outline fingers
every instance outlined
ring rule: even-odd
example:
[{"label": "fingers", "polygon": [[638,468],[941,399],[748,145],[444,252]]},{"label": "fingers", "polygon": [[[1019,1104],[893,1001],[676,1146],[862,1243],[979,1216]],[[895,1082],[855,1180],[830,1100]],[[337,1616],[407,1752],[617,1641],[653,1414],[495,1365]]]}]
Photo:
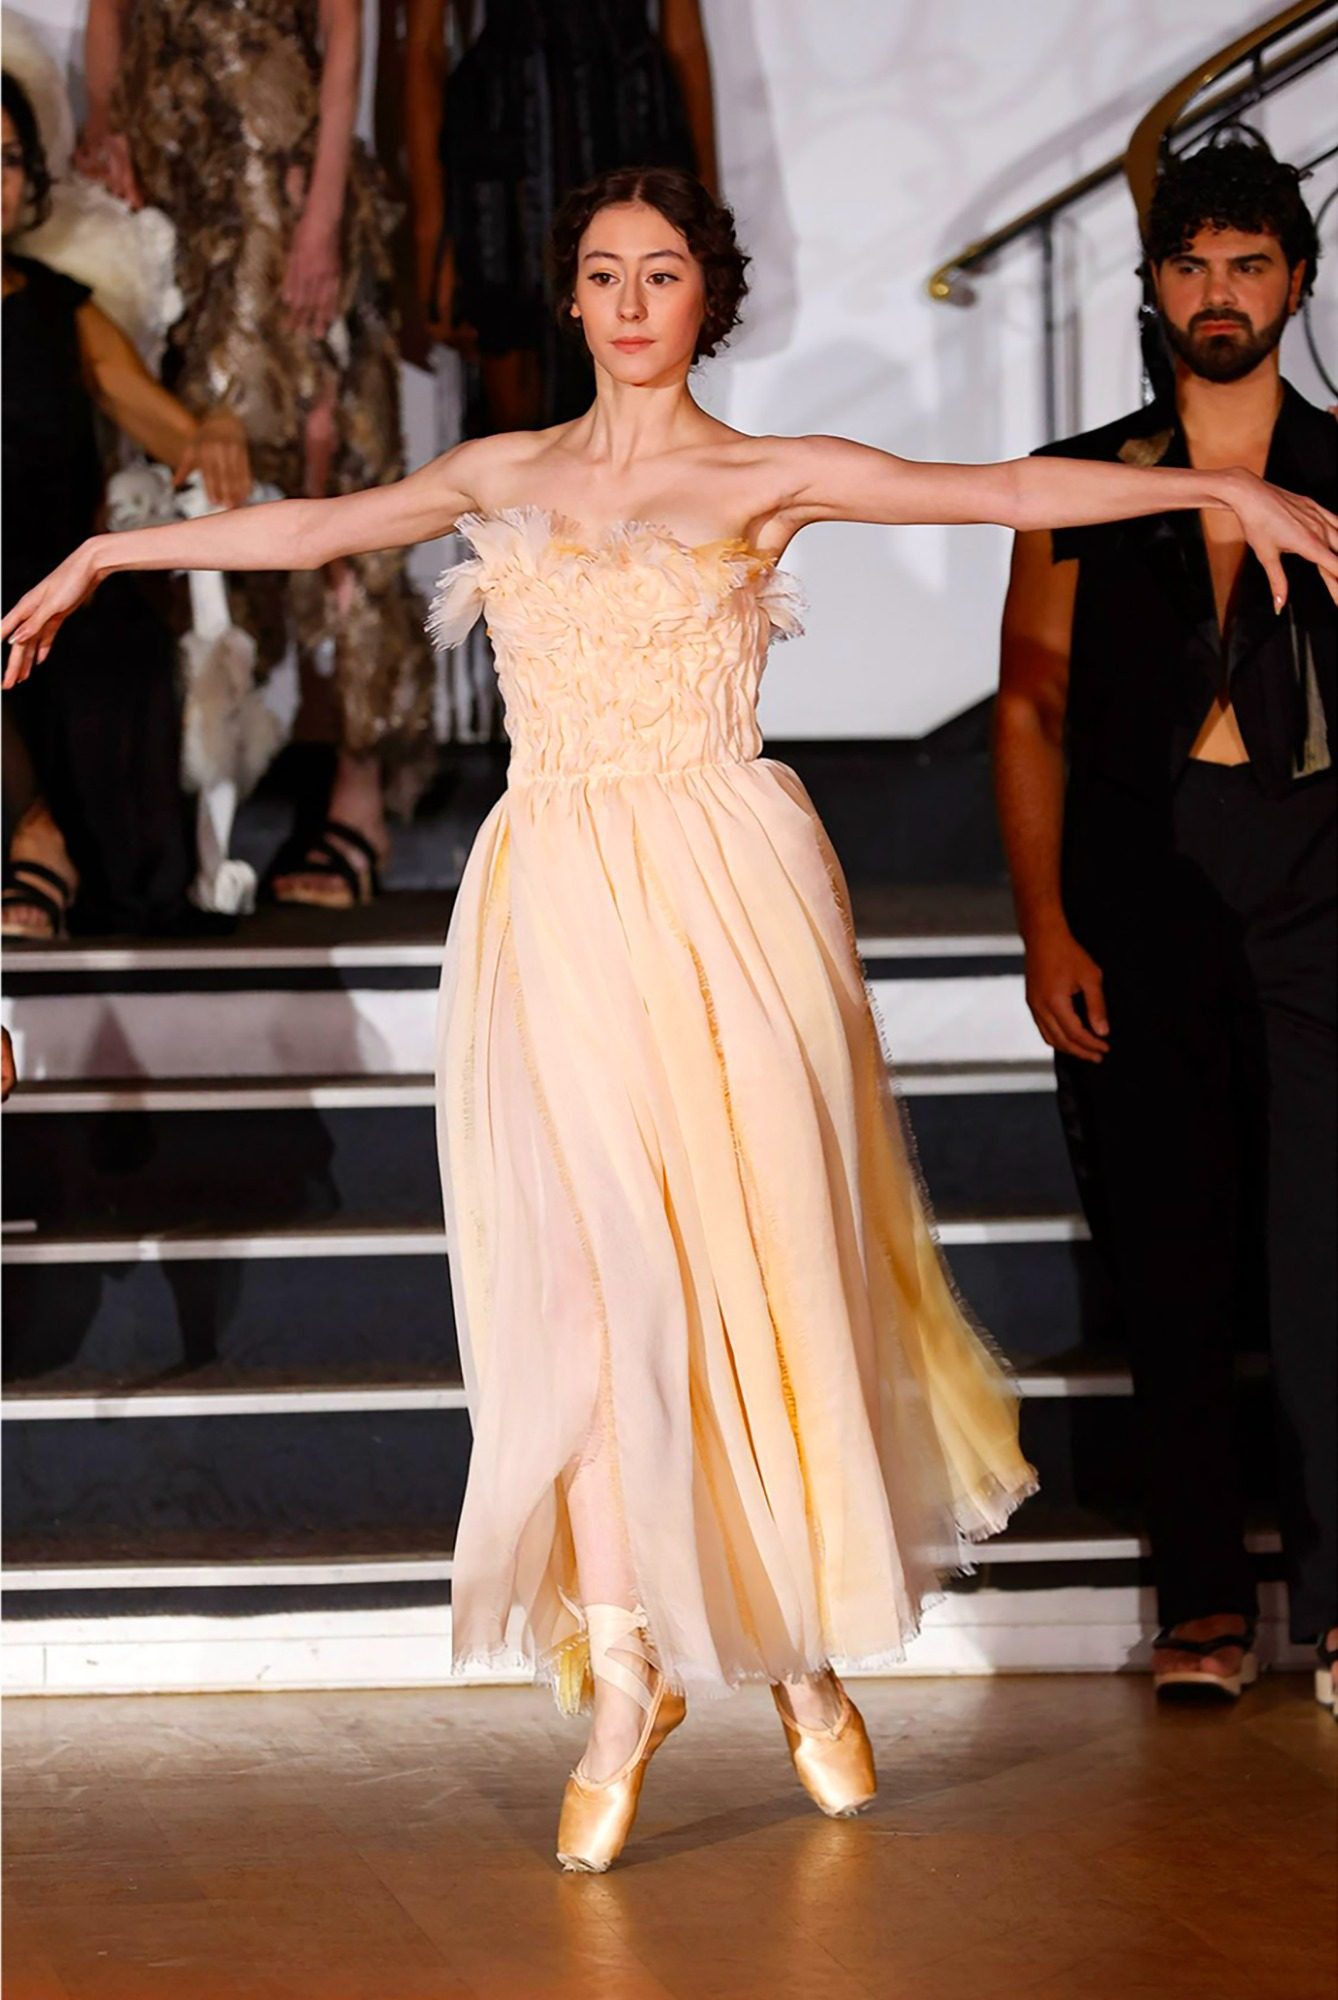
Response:
[{"label": "fingers", "polygon": [[1088,1062],[1099,1063],[1108,1052],[1108,1042],[1084,1023],[1075,1006],[1073,996],[1052,993],[1031,1000],[1031,1011],[1044,1040],[1054,1049]]},{"label": "fingers", "polygon": [[1102,977],[1098,968],[1094,965],[1083,976],[1080,988],[1082,994],[1087,1022],[1093,1034],[1104,1041],[1109,1035],[1110,1030],[1105,1007]]},{"label": "fingers", "polygon": [[31,671],[31,645],[29,641],[17,640],[11,643],[9,659],[6,665],[2,686],[4,690],[10,689],[26,679]]}]

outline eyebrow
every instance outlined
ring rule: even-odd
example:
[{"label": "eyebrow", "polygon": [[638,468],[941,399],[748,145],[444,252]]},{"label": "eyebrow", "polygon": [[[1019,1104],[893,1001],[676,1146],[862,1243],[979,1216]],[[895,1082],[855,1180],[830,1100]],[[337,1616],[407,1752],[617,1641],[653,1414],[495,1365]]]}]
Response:
[{"label": "eyebrow", "polygon": [[[687,261],[683,254],[672,248],[664,248],[652,252],[644,253],[640,261],[648,261],[659,258],[673,258],[679,261]],[[613,261],[625,261],[620,254],[600,249],[591,249],[582,254],[582,262],[597,258]]]},{"label": "eyebrow", "polygon": [[[1249,252],[1233,253],[1227,261],[1237,263],[1262,259],[1272,259],[1276,254],[1271,246],[1262,246]],[[1174,260],[1205,264],[1210,260],[1205,254],[1187,251],[1173,253]]]}]

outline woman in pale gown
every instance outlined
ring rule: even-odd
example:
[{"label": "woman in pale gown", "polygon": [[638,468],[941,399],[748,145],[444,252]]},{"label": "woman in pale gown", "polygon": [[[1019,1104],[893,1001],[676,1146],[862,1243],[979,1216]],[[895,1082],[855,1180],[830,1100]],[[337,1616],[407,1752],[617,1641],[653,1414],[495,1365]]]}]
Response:
[{"label": "woman in pale gown", "polygon": [[450,922],[441,994],[438,1082],[448,1248],[475,1441],[453,1572],[453,1646],[457,1667],[523,1655],[550,1677],[568,1708],[593,1700],[591,1736],[565,1791],[557,1851],[568,1868],[604,1869],[626,1840],[648,1760],[695,1699],[755,1677],[771,1684],[797,1774],[823,1811],[850,1814],[874,1795],[869,1740],[833,1669],[898,1659],[937,1578],[1002,1524],[1035,1482],[1018,1448],[1014,1385],[965,1317],[939,1255],[905,1144],[863,984],[842,873],[795,774],[761,754],[755,698],[769,639],[798,630],[797,592],[776,561],[806,523],[835,520],[1063,526],[1184,508],[1231,508],[1281,598],[1288,551],[1317,562],[1338,597],[1338,517],[1246,474],[1035,459],[985,466],[923,465],[837,438],[746,437],[705,414],[690,395],[688,373],[735,325],[744,270],[729,216],[696,181],[673,170],[623,170],[573,195],[555,229],[559,308],[587,340],[598,378],[595,405],[573,424],[467,442],[395,485],[334,499],[297,499],[87,542],[9,613],[10,685],[44,656],[61,621],[112,569],[302,567],[462,529],[475,553],[443,578],[432,617],[438,642],[455,644],[482,610],[494,640],[512,745],[508,790],[478,834]]}]

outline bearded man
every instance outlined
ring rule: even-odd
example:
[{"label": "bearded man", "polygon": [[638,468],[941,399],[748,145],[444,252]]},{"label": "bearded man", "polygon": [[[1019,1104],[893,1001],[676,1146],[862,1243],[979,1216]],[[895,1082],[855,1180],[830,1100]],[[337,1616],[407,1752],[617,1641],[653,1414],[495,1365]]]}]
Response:
[{"label": "bearded man", "polygon": [[[1242,1465],[1233,1419],[1234,1356],[1243,1322],[1267,1320],[1275,1387],[1279,1500],[1293,1639],[1319,1645],[1318,1693],[1332,1708],[1338,1621],[1338,1346],[1335,1037],[1335,607],[1317,573],[1289,560],[1282,608],[1229,513],[1217,511],[1018,536],[1005,615],[996,733],[997,794],[1027,958],[1028,1002],[1055,1055],[1062,1108],[1090,1218],[1118,1281],[1138,1403],[1159,1622],[1152,1667],[1158,1692],[1231,1699],[1253,1678],[1256,1585],[1245,1542],[1250,1466]],[[1281,378],[1278,343],[1312,283],[1319,244],[1293,168],[1236,136],[1166,165],[1151,205],[1144,249],[1175,377],[1172,394],[1098,430],[1044,448],[1068,456],[1207,468],[1243,466],[1332,508],[1338,503],[1338,425]]]}]

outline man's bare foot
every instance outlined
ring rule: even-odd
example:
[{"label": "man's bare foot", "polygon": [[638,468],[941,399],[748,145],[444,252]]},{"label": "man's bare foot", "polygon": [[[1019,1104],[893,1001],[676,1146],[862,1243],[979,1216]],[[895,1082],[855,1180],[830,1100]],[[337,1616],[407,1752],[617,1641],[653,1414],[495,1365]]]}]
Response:
[{"label": "man's bare foot", "polygon": [[[1168,1675],[1194,1677],[1205,1683],[1234,1681],[1240,1674],[1250,1643],[1247,1622],[1241,1613],[1227,1613],[1178,1622],[1166,1635],[1169,1643],[1156,1646],[1152,1658],[1154,1681],[1163,1683]],[[1208,1641],[1239,1634],[1239,1643],[1201,1653],[1191,1648],[1178,1649],[1173,1640]],[[1178,1680],[1171,1685],[1186,1685],[1186,1681]]]},{"label": "man's bare foot", "polygon": [[[45,902],[56,904],[63,918],[78,891],[78,878],[60,829],[43,800],[38,799],[25,812],[14,829],[9,852],[9,863],[17,868],[19,879],[4,890],[0,934],[14,938],[41,939],[53,937],[59,928]],[[24,882],[24,863],[31,864],[34,872],[28,882]]]},{"label": "man's bare foot", "polygon": [[777,1684],[780,1696],[793,1721],[805,1729],[830,1729],[836,1726],[843,1712],[843,1687],[837,1676],[829,1669],[795,1680],[786,1680]]}]

